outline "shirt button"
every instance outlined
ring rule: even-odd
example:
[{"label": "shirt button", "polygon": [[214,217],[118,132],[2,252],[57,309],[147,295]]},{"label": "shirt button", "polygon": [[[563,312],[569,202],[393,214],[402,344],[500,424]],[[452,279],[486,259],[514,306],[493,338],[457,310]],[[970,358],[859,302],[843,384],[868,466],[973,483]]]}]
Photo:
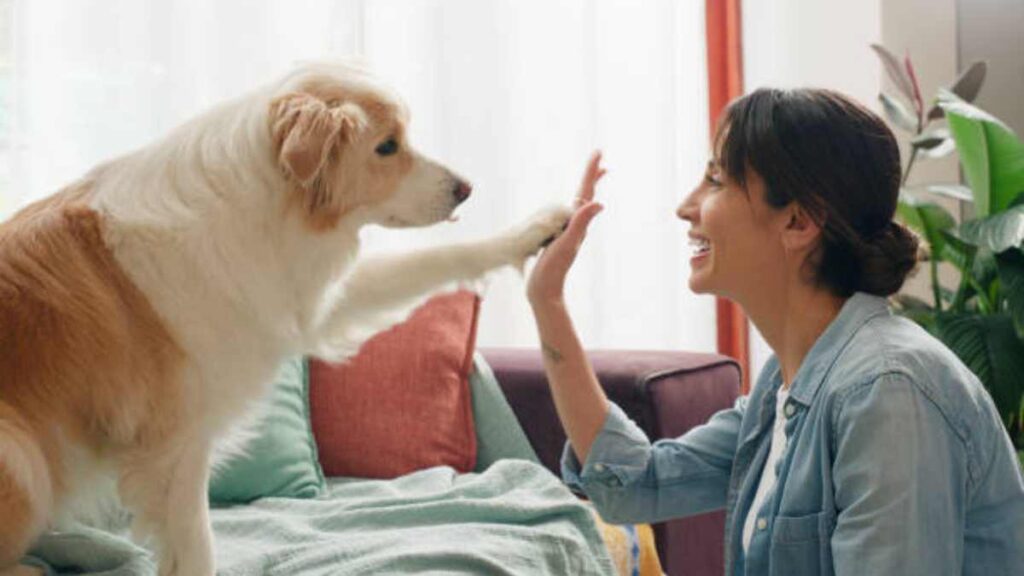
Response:
[{"label": "shirt button", "polygon": [[598,463],[594,465],[594,470],[598,472],[602,472],[605,470],[605,466],[600,463]]},{"label": "shirt button", "polygon": [[767,525],[767,520],[764,518],[759,518],[757,521],[757,526],[758,530],[762,530],[766,529]]},{"label": "shirt button", "polygon": [[795,407],[791,404],[787,403],[784,408],[784,412],[786,417],[792,417],[795,412]]}]

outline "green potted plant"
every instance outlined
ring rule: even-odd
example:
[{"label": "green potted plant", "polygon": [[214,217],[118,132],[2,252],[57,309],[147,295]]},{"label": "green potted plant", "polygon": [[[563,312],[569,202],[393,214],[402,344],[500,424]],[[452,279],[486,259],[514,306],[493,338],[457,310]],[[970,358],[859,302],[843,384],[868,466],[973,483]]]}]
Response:
[{"label": "green potted plant", "polygon": [[[879,98],[891,124],[911,135],[911,152],[904,170],[898,216],[920,235],[930,275],[931,302],[901,294],[894,299],[896,309],[931,332],[959,356],[989,390],[1024,467],[1024,250],[1024,143],[1001,121],[972,104],[984,80],[987,68],[983,62],[972,63],[948,89],[940,89],[927,111],[910,58],[899,59],[882,46],[872,45],[901,96],[880,93]],[[916,160],[945,156],[955,149],[966,184],[946,183],[906,186]],[[956,199],[972,215],[957,222],[951,213],[933,200],[935,194]],[[959,278],[953,287],[941,284],[937,268],[942,261],[951,264]],[[945,119],[946,127],[932,128],[932,124]]]}]

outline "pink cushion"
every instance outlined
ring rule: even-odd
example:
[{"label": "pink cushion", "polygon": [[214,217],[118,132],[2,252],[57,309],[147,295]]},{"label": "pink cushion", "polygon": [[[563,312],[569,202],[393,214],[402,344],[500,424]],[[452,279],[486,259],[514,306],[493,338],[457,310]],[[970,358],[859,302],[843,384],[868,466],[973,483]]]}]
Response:
[{"label": "pink cushion", "polygon": [[461,291],[434,297],[414,312],[407,321],[368,340],[356,356],[340,364],[329,364],[312,358],[309,365],[311,419],[321,464],[326,475],[371,478],[391,478],[432,466],[447,465],[460,472],[473,471],[477,450],[469,384],[480,298],[472,292]]}]

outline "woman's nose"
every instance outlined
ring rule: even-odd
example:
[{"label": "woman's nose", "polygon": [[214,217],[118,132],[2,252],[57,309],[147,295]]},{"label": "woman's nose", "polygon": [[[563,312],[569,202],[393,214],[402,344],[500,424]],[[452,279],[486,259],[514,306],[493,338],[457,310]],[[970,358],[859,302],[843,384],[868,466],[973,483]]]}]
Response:
[{"label": "woman's nose", "polygon": [[697,198],[699,190],[699,187],[686,196],[676,210],[677,217],[683,220],[693,222],[698,211],[698,205]]}]

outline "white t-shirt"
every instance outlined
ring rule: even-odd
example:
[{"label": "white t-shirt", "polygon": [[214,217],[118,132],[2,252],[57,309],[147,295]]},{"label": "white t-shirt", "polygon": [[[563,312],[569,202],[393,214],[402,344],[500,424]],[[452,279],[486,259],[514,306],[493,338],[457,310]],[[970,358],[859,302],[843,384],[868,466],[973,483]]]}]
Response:
[{"label": "white t-shirt", "polygon": [[747,552],[755,528],[763,529],[767,524],[767,519],[760,518],[759,513],[767,497],[772,491],[777,481],[776,466],[785,450],[787,442],[785,431],[785,425],[787,420],[784,410],[789,393],[788,389],[780,388],[777,393],[775,418],[769,453],[763,468],[755,497],[744,523],[742,542],[744,553]]}]

